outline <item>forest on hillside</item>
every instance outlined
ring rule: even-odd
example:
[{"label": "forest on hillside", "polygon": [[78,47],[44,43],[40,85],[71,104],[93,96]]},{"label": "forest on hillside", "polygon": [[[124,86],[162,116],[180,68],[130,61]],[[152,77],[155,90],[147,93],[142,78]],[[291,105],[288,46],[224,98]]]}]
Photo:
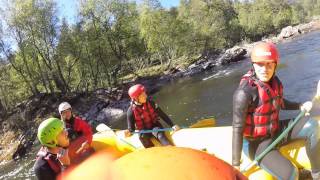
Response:
[{"label": "forest on hillside", "polygon": [[179,6],[168,9],[162,7],[158,0],[146,0],[141,4],[127,0],[78,0],[79,9],[75,23],[69,24],[65,18],[59,19],[56,3],[52,0],[11,0],[1,7],[0,42],[0,106],[4,109],[9,109],[28,97],[42,93],[49,93],[87,92],[103,87],[116,87],[135,77],[158,74],[172,67],[179,65],[187,65],[202,57],[206,57],[239,43],[255,41],[271,34],[276,34],[285,26],[307,22],[320,14],[320,0],[246,0],[242,1],[230,0],[181,0]]}]

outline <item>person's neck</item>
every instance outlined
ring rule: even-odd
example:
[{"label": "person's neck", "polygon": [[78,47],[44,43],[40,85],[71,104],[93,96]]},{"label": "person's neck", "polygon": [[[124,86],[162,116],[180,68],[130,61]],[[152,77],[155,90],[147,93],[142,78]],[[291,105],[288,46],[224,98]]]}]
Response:
[{"label": "person's neck", "polygon": [[134,104],[139,106],[143,105],[142,104],[136,101],[133,101]]},{"label": "person's neck", "polygon": [[55,147],[51,148],[47,147],[47,151],[53,154],[58,154],[60,148],[59,147]]},{"label": "person's neck", "polygon": [[72,121],[74,117],[73,115],[69,118],[71,119],[62,118],[61,116],[61,121],[62,119],[65,123],[69,123],[72,122]]}]

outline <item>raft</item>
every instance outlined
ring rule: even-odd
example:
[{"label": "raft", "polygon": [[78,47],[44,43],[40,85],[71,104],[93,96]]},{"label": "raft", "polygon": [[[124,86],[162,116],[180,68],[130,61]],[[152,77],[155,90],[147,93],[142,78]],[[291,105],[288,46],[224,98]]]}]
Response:
[{"label": "raft", "polygon": [[[192,128],[185,128],[173,133],[166,132],[167,135],[172,142],[178,147],[185,147],[194,149],[204,151],[221,159],[230,164],[232,160],[232,126],[225,126],[223,127],[214,127]],[[125,137],[124,130],[119,130],[115,132],[105,131],[94,134],[93,139],[92,146],[95,150],[110,149],[117,152],[122,156],[138,149],[142,149],[144,148],[140,141],[137,133],[129,137]],[[280,152],[291,161],[295,164],[297,168],[310,170],[310,163],[308,159],[304,145],[304,141],[300,140],[297,140],[280,147]],[[276,179],[258,166],[255,166],[243,174],[250,179],[260,179],[271,180]],[[242,159],[241,168],[245,167],[252,161],[244,154],[242,154]],[[160,146],[159,142],[153,139],[155,146]]]}]

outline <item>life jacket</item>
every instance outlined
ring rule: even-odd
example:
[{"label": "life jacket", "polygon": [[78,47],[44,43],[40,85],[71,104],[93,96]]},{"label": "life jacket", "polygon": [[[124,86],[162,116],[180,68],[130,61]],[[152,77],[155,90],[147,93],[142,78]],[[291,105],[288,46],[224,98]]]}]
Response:
[{"label": "life jacket", "polygon": [[76,119],[77,117],[72,116],[70,120],[68,121],[70,122],[66,122],[64,121],[66,129],[68,132],[68,136],[71,141],[73,141],[79,137],[82,136],[82,132],[79,132],[75,130],[75,123],[77,122]]},{"label": "life jacket", "polygon": [[142,105],[137,105],[132,102],[131,104],[131,108],[133,112],[135,119],[136,128],[139,130],[146,129],[152,129],[154,124],[157,122],[158,118],[158,116],[151,104],[149,100],[147,100],[147,102]]},{"label": "life jacket", "polygon": [[283,104],[283,87],[279,79],[275,75],[270,81],[270,83],[265,83],[259,80],[254,76],[252,75],[252,71],[250,71],[242,77],[240,84],[244,82],[244,81],[248,81],[251,86],[256,86],[258,91],[259,101],[257,107],[249,107],[247,112],[246,123],[243,133],[245,137],[254,138],[261,138],[270,136],[271,137],[276,133],[279,127],[279,111]]},{"label": "life jacket", "polygon": [[62,167],[63,168],[61,164],[57,158],[57,156],[49,152],[43,147],[41,147],[41,148],[37,154],[37,159],[40,158],[41,158],[46,161],[52,170],[57,174],[58,174],[62,171]]}]

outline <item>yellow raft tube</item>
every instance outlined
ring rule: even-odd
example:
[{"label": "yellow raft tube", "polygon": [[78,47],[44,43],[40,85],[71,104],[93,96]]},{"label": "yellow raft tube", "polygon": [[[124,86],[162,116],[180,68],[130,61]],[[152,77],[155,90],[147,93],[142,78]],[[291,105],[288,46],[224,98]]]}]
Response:
[{"label": "yellow raft tube", "polygon": [[[217,157],[231,164],[232,156],[232,126],[226,126],[224,127],[213,127],[191,128],[182,129],[172,134],[167,133],[168,136],[177,147],[186,147],[204,151]],[[124,130],[114,131],[110,130],[99,130],[102,131],[95,134],[94,133],[92,145],[95,150],[110,149],[116,152],[121,156],[139,149],[144,148],[140,141],[137,133],[130,137],[124,137]],[[310,165],[303,142],[302,140],[297,140],[280,147],[280,152],[291,161],[295,164],[297,168],[310,170]],[[255,180],[259,179],[270,180],[276,179],[268,173],[257,166],[255,166],[243,174],[249,178]],[[247,166],[251,162],[245,154],[242,154],[242,161],[241,168]],[[156,146],[161,145],[155,140],[153,140]]]}]

